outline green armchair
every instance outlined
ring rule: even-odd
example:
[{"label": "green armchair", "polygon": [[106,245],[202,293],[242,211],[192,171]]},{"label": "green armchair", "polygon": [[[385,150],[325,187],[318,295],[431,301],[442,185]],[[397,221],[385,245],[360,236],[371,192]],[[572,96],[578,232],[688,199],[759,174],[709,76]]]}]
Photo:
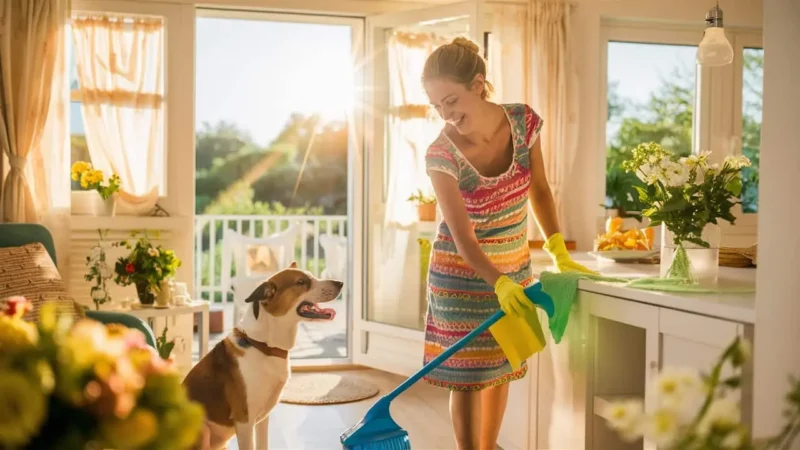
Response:
[{"label": "green armchair", "polygon": [[[15,247],[33,243],[39,243],[43,244],[53,261],[57,263],[54,241],[50,232],[44,226],[37,224],[0,224],[0,248]],[[146,322],[139,318],[122,312],[89,310],[85,311],[87,317],[105,324],[118,324],[140,331],[144,334],[147,344],[156,349],[156,340],[153,332]]]}]

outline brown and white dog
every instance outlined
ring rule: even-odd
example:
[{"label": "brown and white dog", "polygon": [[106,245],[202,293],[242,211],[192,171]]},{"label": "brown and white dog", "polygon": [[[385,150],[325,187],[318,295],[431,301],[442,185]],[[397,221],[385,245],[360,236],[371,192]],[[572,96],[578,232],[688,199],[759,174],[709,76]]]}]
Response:
[{"label": "brown and white dog", "polygon": [[321,308],[316,304],[330,301],[338,297],[343,285],[341,281],[317,279],[308,272],[299,270],[293,262],[289,268],[279,271],[259,286],[245,301],[253,306],[246,309],[240,322],[230,335],[216,345],[189,373],[183,382],[191,399],[202,404],[206,411],[206,425],[201,448],[205,450],[224,449],[231,438],[236,434],[239,450],[268,449],[268,416],[277,403],[290,374],[289,351],[294,345],[299,321],[328,321],[334,318],[335,310]]}]

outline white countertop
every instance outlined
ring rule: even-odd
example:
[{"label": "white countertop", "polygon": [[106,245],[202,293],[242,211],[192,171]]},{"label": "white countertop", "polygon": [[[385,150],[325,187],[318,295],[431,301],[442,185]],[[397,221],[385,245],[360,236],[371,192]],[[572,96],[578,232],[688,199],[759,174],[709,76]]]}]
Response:
[{"label": "white countertop", "polygon": [[[661,292],[630,288],[608,283],[585,280],[580,280],[579,290],[655,305],[750,324],[755,323],[756,314],[755,307],[755,293],[689,293]],[[570,254],[574,260],[604,275],[615,277],[636,278],[659,276],[659,264],[622,264],[611,261],[600,263],[587,253],[575,252]],[[725,288],[746,288],[755,286],[756,268],[738,268],[720,267],[718,286]],[[534,277],[544,271],[554,271],[554,267],[548,255],[541,250],[533,250],[531,254]]]}]

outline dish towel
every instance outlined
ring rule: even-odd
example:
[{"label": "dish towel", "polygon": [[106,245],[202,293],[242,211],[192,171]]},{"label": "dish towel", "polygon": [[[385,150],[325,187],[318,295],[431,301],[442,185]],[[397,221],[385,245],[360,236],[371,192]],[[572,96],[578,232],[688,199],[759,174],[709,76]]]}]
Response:
[{"label": "dish towel", "polygon": [[646,290],[672,292],[699,293],[750,293],[755,292],[755,288],[722,288],[688,283],[682,279],[652,277],[644,278],[620,278],[577,272],[554,273],[545,271],[539,276],[543,291],[552,298],[555,308],[554,316],[549,322],[549,328],[556,344],[560,342],[566,330],[573,304],[577,298],[578,284],[581,279],[617,284],[632,288]]}]

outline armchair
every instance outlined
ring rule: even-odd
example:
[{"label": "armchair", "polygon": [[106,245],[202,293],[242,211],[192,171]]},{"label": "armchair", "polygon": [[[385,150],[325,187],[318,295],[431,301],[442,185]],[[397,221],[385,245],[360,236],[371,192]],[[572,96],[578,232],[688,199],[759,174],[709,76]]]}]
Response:
[{"label": "armchair", "polygon": [[[15,247],[33,243],[40,243],[45,247],[53,262],[57,264],[54,241],[50,232],[44,226],[37,224],[0,224],[0,248]],[[156,348],[156,340],[153,332],[147,324],[140,318],[120,312],[87,310],[85,312],[87,317],[105,324],[119,324],[142,332],[149,346]]]}]

